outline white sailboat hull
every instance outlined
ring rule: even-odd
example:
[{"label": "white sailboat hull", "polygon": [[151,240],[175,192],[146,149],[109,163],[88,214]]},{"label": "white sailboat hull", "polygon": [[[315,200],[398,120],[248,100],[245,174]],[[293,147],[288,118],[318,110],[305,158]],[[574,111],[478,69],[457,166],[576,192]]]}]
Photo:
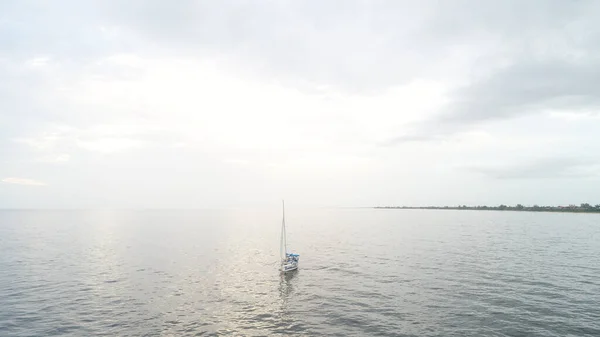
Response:
[{"label": "white sailboat hull", "polygon": [[298,269],[298,263],[295,263],[291,264],[287,264],[282,266],[282,272],[288,272],[293,271]]}]

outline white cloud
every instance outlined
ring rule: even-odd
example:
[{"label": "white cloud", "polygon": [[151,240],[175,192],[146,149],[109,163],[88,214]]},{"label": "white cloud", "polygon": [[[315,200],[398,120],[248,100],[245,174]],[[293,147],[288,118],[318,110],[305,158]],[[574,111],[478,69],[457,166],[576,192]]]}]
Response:
[{"label": "white cloud", "polygon": [[[467,166],[511,167],[511,177],[527,167],[518,163],[529,158],[591,157],[600,150],[596,109],[597,49],[591,34],[596,20],[585,1],[570,6],[556,2],[544,5],[507,1],[490,6],[459,2],[420,2],[416,5],[393,1],[349,3],[343,10],[325,2],[193,2],[165,4],[138,2],[73,2],[69,14],[61,7],[20,1],[8,6],[0,27],[7,27],[9,45],[0,60],[0,112],[0,139],[14,139],[7,144],[0,143],[0,168],[31,177],[44,171],[44,178],[99,200],[111,200],[117,185],[122,203],[134,200],[159,206],[163,203],[217,204],[247,191],[240,201],[269,200],[279,193],[319,203],[344,204],[359,196],[364,203],[458,203],[487,194],[491,200],[527,194],[532,199],[554,197],[547,184],[512,190],[482,176],[475,181]],[[569,185],[559,194],[577,197],[598,184],[586,186]]]},{"label": "white cloud", "polygon": [[66,154],[62,153],[64,154],[51,155],[47,155],[43,156],[38,159],[39,162],[48,163],[64,163],[68,162],[71,158],[70,154]]},{"label": "white cloud", "polygon": [[14,142],[28,146],[40,155],[36,161],[49,163],[66,162],[78,155],[77,150],[106,153],[121,152],[139,149],[152,140],[159,142],[162,137],[168,137],[168,133],[164,133],[163,127],[123,120],[110,124],[100,124],[85,128],[78,128],[62,125],[47,125],[48,130],[37,135],[15,138]]},{"label": "white cloud", "polygon": [[[92,120],[98,119],[103,123],[77,133],[79,140],[87,144],[89,138],[100,137],[127,138],[150,134],[168,138],[175,143],[212,151],[333,151],[370,146],[394,134],[406,123],[423,118],[445,102],[445,87],[443,83],[432,81],[414,81],[371,96],[353,96],[332,89],[317,95],[272,83],[236,76],[222,60],[208,59],[197,60],[182,58],[143,58],[133,55],[112,55],[102,62],[119,62],[142,68],[143,77],[123,79],[119,77],[97,78],[93,76],[94,69],[61,86],[69,88],[64,92],[52,92],[55,106],[64,106],[66,110],[86,111]],[[97,147],[83,145],[89,150]]]},{"label": "white cloud", "polygon": [[50,58],[48,57],[37,57],[26,61],[26,65],[31,68],[42,68],[48,65]]},{"label": "white cloud", "polygon": [[89,151],[105,153],[110,153],[121,152],[138,148],[140,148],[144,145],[143,141],[137,139],[121,138],[101,138],[92,140],[84,141],[77,141],[77,146],[81,148]]},{"label": "white cloud", "polygon": [[241,159],[226,159],[225,158],[224,163],[231,164],[235,165],[246,166],[250,164],[250,161]]},{"label": "white cloud", "polygon": [[2,182],[10,184],[14,184],[32,186],[46,186],[46,183],[45,183],[31,179],[23,178],[8,177],[1,180]]},{"label": "white cloud", "polygon": [[590,112],[578,112],[556,111],[548,113],[551,118],[562,120],[569,122],[578,122],[585,121],[592,122],[600,120],[600,115],[596,111]]},{"label": "white cloud", "polygon": [[55,147],[57,142],[61,140],[62,136],[61,134],[53,132],[45,132],[40,135],[36,137],[27,137],[15,138],[13,141],[17,143],[21,143],[29,146],[37,150],[50,150]]}]

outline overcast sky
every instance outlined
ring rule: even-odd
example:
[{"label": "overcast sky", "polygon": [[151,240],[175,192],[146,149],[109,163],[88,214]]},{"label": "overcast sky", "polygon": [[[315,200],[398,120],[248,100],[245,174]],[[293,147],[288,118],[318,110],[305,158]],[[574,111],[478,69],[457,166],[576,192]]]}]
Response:
[{"label": "overcast sky", "polygon": [[191,208],[275,205],[284,197],[289,205],[325,206],[600,203],[600,22],[600,1],[282,1],[35,1],[0,1],[0,208]]}]

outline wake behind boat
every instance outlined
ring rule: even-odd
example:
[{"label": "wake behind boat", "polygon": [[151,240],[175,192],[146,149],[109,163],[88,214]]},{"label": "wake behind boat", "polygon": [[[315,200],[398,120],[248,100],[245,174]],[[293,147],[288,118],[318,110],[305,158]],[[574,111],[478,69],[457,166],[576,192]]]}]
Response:
[{"label": "wake behind boat", "polygon": [[282,199],[283,214],[282,221],[281,240],[280,244],[281,266],[281,272],[285,273],[288,272],[293,271],[298,269],[299,255],[292,253],[288,253],[287,248],[286,232],[285,223],[285,205]]}]

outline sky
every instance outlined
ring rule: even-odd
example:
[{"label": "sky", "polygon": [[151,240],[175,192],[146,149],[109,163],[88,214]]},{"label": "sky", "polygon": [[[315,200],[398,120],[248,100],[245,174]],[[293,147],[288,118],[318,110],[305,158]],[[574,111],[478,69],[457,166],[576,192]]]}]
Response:
[{"label": "sky", "polygon": [[47,1],[7,0],[0,3],[0,208],[203,208],[278,205],[283,198],[289,206],[475,205],[600,203],[600,113],[600,30],[598,1],[458,1],[343,0],[175,1],[89,1],[67,0]]}]

